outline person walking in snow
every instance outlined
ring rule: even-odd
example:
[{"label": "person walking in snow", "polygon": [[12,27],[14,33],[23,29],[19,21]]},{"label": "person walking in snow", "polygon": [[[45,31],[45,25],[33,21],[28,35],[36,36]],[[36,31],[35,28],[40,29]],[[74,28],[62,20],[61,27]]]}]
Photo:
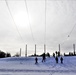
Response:
[{"label": "person walking in snow", "polygon": [[60,58],[61,64],[63,64],[63,58],[62,57]]},{"label": "person walking in snow", "polygon": [[58,63],[58,57],[56,55],[55,61],[56,59],[56,63]]},{"label": "person walking in snow", "polygon": [[39,63],[38,62],[38,58],[36,56],[35,60],[35,64]]},{"label": "person walking in snow", "polygon": [[46,53],[43,53],[42,60],[42,62],[45,62],[46,57],[45,54]]}]

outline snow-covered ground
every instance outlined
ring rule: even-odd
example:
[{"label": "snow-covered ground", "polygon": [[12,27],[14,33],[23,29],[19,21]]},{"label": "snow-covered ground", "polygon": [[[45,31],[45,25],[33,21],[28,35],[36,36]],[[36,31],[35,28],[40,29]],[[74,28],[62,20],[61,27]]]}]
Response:
[{"label": "snow-covered ground", "polygon": [[4,58],[0,59],[0,75],[76,75],[76,57],[72,56],[74,57],[63,57],[64,59],[64,63],[62,64],[61,65],[60,60],[58,64],[56,64],[55,59],[52,57],[46,59],[46,60],[47,61],[42,63],[42,59],[40,56],[38,59],[38,64],[35,64],[35,60],[34,59],[36,58],[32,57],[26,57],[28,58],[22,57],[18,57]]}]

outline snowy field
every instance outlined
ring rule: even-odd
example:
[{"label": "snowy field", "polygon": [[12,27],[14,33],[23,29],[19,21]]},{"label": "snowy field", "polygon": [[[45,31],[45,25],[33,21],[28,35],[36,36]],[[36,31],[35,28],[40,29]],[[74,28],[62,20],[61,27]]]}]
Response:
[{"label": "snowy field", "polygon": [[21,57],[17,58],[17,57],[6,58],[0,59],[0,75],[76,75],[76,57],[72,56],[74,57],[63,57],[64,59],[64,63],[62,64],[61,65],[60,60],[58,64],[55,63],[55,59],[52,57],[46,59],[46,60],[47,61],[42,63],[42,59],[40,56],[38,59],[38,64],[35,64],[34,57],[30,57],[24,58],[26,57]]}]

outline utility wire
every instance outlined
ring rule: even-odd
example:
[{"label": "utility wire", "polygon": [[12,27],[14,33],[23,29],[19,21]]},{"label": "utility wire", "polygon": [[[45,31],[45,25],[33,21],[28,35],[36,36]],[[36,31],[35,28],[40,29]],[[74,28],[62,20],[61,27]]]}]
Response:
[{"label": "utility wire", "polygon": [[66,38],[61,44],[62,44],[66,43],[64,42],[67,41],[74,29],[76,25],[76,24],[75,24],[70,32]]},{"label": "utility wire", "polygon": [[75,24],[69,34],[68,36],[69,38],[74,29],[76,25],[76,24]]},{"label": "utility wire", "polygon": [[27,5],[27,1],[25,0],[23,1],[25,1],[25,5],[28,17],[30,28],[33,41],[35,42],[35,40],[33,35],[32,26],[31,28],[30,18]]},{"label": "utility wire", "polygon": [[6,5],[8,9],[13,21],[18,33],[20,37],[24,44],[25,44],[21,35],[15,22],[12,14],[8,4],[7,0],[5,0]]},{"label": "utility wire", "polygon": [[61,45],[62,45],[68,40],[68,36],[62,41]]},{"label": "utility wire", "polygon": [[[62,44],[66,43],[64,42],[67,41],[74,29],[76,24],[75,24],[68,35],[67,36],[61,44]],[[62,2],[63,4],[63,1]],[[58,4],[59,6],[59,3]],[[61,7],[62,7],[62,6],[61,5]]]},{"label": "utility wire", "polygon": [[44,38],[44,42],[46,45],[46,0],[45,1],[45,29]]},{"label": "utility wire", "polygon": [[45,22],[44,33],[44,53],[46,53],[46,0],[45,1]]}]

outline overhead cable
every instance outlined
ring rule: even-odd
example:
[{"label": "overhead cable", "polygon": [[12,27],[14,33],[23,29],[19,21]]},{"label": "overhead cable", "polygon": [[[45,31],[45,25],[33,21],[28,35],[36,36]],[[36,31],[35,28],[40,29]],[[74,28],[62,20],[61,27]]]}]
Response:
[{"label": "overhead cable", "polygon": [[23,1],[25,1],[25,5],[28,17],[28,19],[30,27],[32,38],[35,43],[35,41],[33,34],[32,27],[31,28],[30,18],[27,5],[27,1],[25,0]]},{"label": "overhead cable", "polygon": [[46,45],[46,0],[45,1],[45,27],[44,38],[44,42]]},{"label": "overhead cable", "polygon": [[5,0],[6,5],[8,9],[13,21],[18,33],[20,37],[24,44],[25,44],[21,35],[16,24],[12,14],[8,4],[7,0]]}]

